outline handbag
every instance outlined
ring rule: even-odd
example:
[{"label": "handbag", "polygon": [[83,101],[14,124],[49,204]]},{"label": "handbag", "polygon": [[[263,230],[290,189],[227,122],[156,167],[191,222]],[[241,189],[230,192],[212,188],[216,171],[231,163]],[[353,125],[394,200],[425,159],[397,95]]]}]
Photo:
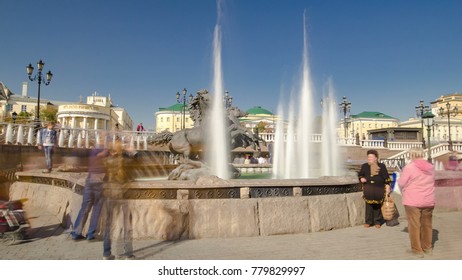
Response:
[{"label": "handbag", "polygon": [[389,221],[393,219],[395,214],[395,204],[393,199],[390,195],[386,195],[382,205],[381,208],[382,215],[384,219],[384,220]]}]

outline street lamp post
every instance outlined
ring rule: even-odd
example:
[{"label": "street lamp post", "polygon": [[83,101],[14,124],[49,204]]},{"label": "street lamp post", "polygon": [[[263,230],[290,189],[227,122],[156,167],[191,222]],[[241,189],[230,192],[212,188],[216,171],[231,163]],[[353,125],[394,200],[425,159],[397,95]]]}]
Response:
[{"label": "street lamp post", "polygon": [[232,100],[233,100],[232,96],[229,95],[229,91],[225,91],[225,96],[224,94],[223,100],[225,105],[225,109],[227,109],[231,107],[232,105]]},{"label": "street lamp post", "polygon": [[41,59],[37,64],[38,72],[32,77],[33,72],[34,68],[30,63],[26,68],[27,72],[29,79],[29,80],[33,81],[37,80],[38,82],[38,90],[37,107],[35,119],[35,124],[36,132],[40,126],[40,92],[42,80],[43,80],[45,85],[49,85],[51,81],[53,75],[51,71],[46,72],[46,79],[45,81],[43,74],[42,76],[42,71],[45,64]]},{"label": "street lamp post", "polygon": [[15,124],[15,122],[17,118],[17,113],[14,111],[12,114],[13,123]]},{"label": "street lamp post", "polygon": [[425,148],[425,138],[423,134],[424,130],[424,124],[423,115],[429,108],[428,106],[424,106],[424,101],[422,100],[420,100],[420,102],[418,106],[415,106],[416,114],[416,116],[420,118],[421,120],[422,141],[422,148]]},{"label": "street lamp post", "polygon": [[[178,103],[183,103],[182,121],[182,128],[184,131],[185,127],[185,118],[186,100],[186,96],[187,90],[184,88],[182,91],[183,94],[182,99],[179,92],[176,93],[176,98]],[[190,103],[193,97],[191,93],[189,96]]]},{"label": "street lamp post", "polygon": [[422,114],[422,118],[425,122],[425,124],[427,127],[427,144],[428,142],[427,149],[428,147],[427,154],[427,159],[430,164],[432,160],[431,155],[431,144],[430,139],[431,133],[431,129],[433,125],[434,119],[434,115],[430,112],[432,111],[426,111],[426,112]]},{"label": "street lamp post", "polygon": [[343,111],[344,121],[344,137],[346,140],[347,136],[347,125],[348,127],[347,119],[347,115],[348,117],[350,112],[351,106],[351,102],[347,101],[346,97],[344,95],[343,97],[343,101],[339,104],[340,110],[342,113]]},{"label": "street lamp post", "polygon": [[453,150],[451,138],[450,118],[450,117],[452,113],[455,118],[456,114],[457,116],[458,110],[457,106],[451,109],[451,106],[449,102],[447,102],[446,105],[446,113],[443,107],[440,107],[439,110],[440,116],[444,116],[444,114],[447,114],[448,120],[448,136],[449,150]]}]

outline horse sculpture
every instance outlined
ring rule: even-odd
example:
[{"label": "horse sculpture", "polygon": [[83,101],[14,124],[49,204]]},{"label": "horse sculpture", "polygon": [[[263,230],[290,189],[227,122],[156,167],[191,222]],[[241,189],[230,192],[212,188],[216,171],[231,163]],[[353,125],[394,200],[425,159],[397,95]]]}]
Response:
[{"label": "horse sculpture", "polygon": [[[156,145],[168,145],[170,151],[175,154],[183,155],[183,164],[187,164],[189,168],[200,168],[204,166],[200,161],[205,143],[205,138],[209,133],[203,123],[207,114],[210,102],[210,97],[205,89],[198,92],[189,105],[191,119],[194,121],[194,127],[181,130],[174,133],[166,131],[160,133],[151,141]],[[238,118],[247,115],[236,107],[226,109],[227,116],[226,131],[230,144],[231,149],[238,147],[247,147],[251,145],[259,149],[259,141],[253,133],[244,127],[240,125]],[[174,179],[181,176],[178,172],[172,172],[168,179]]]}]

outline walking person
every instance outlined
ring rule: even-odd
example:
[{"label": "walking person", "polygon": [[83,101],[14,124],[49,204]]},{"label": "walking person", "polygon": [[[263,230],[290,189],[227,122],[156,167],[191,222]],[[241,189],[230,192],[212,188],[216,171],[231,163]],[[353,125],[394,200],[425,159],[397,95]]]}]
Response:
[{"label": "walking person", "polygon": [[104,187],[104,191],[106,214],[106,219],[103,244],[103,260],[112,260],[116,258],[112,253],[112,238],[118,233],[114,231],[113,224],[117,225],[113,220],[122,215],[122,228],[118,231],[122,236],[116,236],[118,241],[123,240],[123,245],[118,242],[118,251],[123,246],[124,252],[118,256],[118,259],[135,259],[133,253],[132,236],[133,232],[132,217],[127,202],[124,198],[124,193],[126,190],[126,185],[129,181],[130,176],[126,169],[128,163],[135,155],[134,151],[128,151],[123,148],[123,144],[120,140],[116,140],[110,155],[106,158],[107,182]]},{"label": "walking person", "polygon": [[[90,150],[88,161],[88,173],[83,191],[81,207],[75,221],[73,230],[71,233],[72,239],[75,241],[86,239],[89,241],[95,240],[96,231],[98,226],[101,212],[104,200],[103,197],[103,182],[105,171],[103,160],[108,154],[108,150],[104,148],[94,148]],[[87,220],[90,210],[91,212],[90,222],[86,236],[82,235],[83,228]],[[100,138],[100,141],[104,142],[103,138]]]},{"label": "walking person", "polygon": [[138,134],[139,134],[144,131],[145,131],[145,130],[142,123],[139,123],[137,127],[137,130]]},{"label": "walking person", "polygon": [[384,220],[381,211],[381,207],[385,197],[390,193],[390,186],[391,180],[386,167],[383,163],[378,162],[378,152],[375,150],[369,150],[367,153],[367,163],[363,164],[358,174],[360,181],[363,186],[363,198],[365,201],[365,222],[364,227],[367,228],[374,226],[379,229],[384,222]]},{"label": "walking person", "polygon": [[49,121],[46,128],[41,129],[37,143],[38,145],[38,149],[44,151],[47,169],[42,171],[44,172],[42,173],[50,173],[52,170],[53,161],[52,160],[53,152],[54,148],[57,144],[57,132],[54,128],[54,123]]},{"label": "walking person", "polygon": [[424,159],[424,151],[420,148],[414,148],[409,151],[411,162],[405,166],[398,180],[402,195],[402,202],[404,206],[408,222],[408,232],[411,245],[411,252],[419,258],[423,258],[425,253],[431,255],[433,251],[432,242],[432,215],[435,204],[435,174],[433,165]]}]

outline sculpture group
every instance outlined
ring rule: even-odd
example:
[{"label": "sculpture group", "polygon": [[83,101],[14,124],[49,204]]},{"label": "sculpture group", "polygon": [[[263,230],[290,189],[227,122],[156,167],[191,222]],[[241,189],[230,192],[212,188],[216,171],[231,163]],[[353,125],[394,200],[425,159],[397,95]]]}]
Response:
[{"label": "sculpture group", "polygon": [[[210,175],[208,167],[203,163],[204,155],[204,149],[206,149],[206,138],[211,132],[204,123],[209,114],[212,102],[212,97],[207,90],[201,90],[194,96],[189,105],[189,110],[190,116],[195,125],[191,128],[187,128],[173,133],[168,131],[164,131],[155,136],[151,143],[155,145],[168,145],[169,150],[174,154],[178,155],[182,155],[181,164],[169,174],[169,180],[194,180],[203,175]],[[239,119],[247,114],[236,107],[230,107],[225,110],[226,137],[229,141],[230,148],[245,147],[252,145],[255,150],[259,149],[260,142],[254,133],[240,124]],[[222,155],[226,157],[229,155]]]}]

